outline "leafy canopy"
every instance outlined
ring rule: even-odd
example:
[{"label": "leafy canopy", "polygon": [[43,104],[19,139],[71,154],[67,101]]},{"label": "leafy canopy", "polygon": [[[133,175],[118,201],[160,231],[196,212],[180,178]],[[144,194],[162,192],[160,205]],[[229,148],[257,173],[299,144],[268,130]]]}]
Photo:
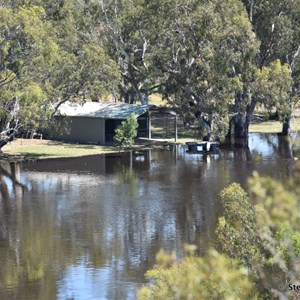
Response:
[{"label": "leafy canopy", "polygon": [[32,130],[43,129],[47,127],[53,115],[60,104],[66,101],[79,101],[86,98],[98,101],[100,97],[104,97],[114,91],[119,81],[119,71],[117,65],[107,54],[101,45],[99,38],[99,32],[95,29],[97,25],[90,19],[87,8],[88,4],[81,1],[23,1],[4,1],[0,6],[0,90],[1,95],[0,104],[0,129],[1,137],[5,140],[9,139],[22,128]]}]

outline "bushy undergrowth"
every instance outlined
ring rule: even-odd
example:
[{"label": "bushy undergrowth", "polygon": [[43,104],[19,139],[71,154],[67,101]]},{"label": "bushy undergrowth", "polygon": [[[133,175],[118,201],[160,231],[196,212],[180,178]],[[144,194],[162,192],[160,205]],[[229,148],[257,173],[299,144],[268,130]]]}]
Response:
[{"label": "bushy undergrowth", "polygon": [[147,272],[146,277],[151,280],[151,284],[142,288],[139,294],[139,299],[263,299],[298,299],[299,294],[298,288],[300,275],[300,212],[299,208],[300,190],[299,186],[300,178],[299,174],[300,166],[295,168],[294,176],[285,185],[269,177],[264,177],[255,173],[248,181],[249,193],[245,192],[238,183],[234,183],[224,189],[220,194],[224,209],[224,215],[220,217],[216,231],[217,240],[215,247],[206,256],[198,257],[189,254],[180,262],[163,252],[159,253],[157,257],[157,265],[151,270]]}]

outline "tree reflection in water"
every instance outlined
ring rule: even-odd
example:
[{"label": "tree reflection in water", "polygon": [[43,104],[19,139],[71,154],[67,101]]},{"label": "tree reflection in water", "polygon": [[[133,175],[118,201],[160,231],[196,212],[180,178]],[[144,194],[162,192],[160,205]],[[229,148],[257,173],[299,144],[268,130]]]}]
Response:
[{"label": "tree reflection in water", "polygon": [[118,162],[115,167],[115,171],[117,175],[117,180],[118,184],[127,185],[129,188],[129,195],[125,195],[129,197],[134,201],[135,200],[138,194],[138,177],[136,172],[133,167],[133,154],[131,150],[128,154],[128,158],[124,161],[118,161]]},{"label": "tree reflection in water", "polygon": [[220,211],[217,195],[222,188],[235,180],[243,185],[254,170],[276,176],[282,172],[282,176],[287,176],[293,161],[291,157],[290,145],[275,135],[267,139],[262,135],[256,135],[254,141],[243,147],[221,149],[220,153],[213,155],[200,154],[189,155],[181,147],[168,151],[122,154],[67,160],[42,161],[35,163],[11,164],[0,166],[0,258],[1,262],[0,275],[0,299],[64,299],[72,297],[78,300],[80,294],[90,288],[93,298],[122,299],[134,299],[134,291],[139,284],[144,281],[143,275],[155,262],[155,255],[160,248],[176,252],[180,257],[182,243],[190,243],[199,245],[200,251],[204,251],[214,239],[214,227]]},{"label": "tree reflection in water", "polygon": [[[35,209],[33,203],[25,203],[24,194],[28,189],[26,185],[22,184],[20,178],[20,163],[11,163],[4,166],[0,166],[1,191],[0,226],[0,239],[1,243],[0,252],[1,261],[0,278],[0,296],[2,289],[9,291],[3,295],[10,295],[10,297],[19,299],[24,298],[25,287],[34,283],[36,299],[43,299],[45,290],[49,296],[55,298],[56,286],[56,278],[50,270],[54,268],[64,267],[60,256],[56,255],[60,246],[59,241],[53,237],[57,236],[54,228],[50,211],[46,214],[40,214],[39,218],[33,217]],[[40,285],[44,288],[39,289]]]}]

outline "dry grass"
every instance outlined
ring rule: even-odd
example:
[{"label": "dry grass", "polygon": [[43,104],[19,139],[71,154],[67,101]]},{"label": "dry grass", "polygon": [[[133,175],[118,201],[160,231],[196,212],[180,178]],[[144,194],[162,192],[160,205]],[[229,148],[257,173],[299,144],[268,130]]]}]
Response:
[{"label": "dry grass", "polygon": [[[255,123],[250,125],[249,130],[249,132],[253,132],[270,133],[277,133],[282,131],[282,123],[278,121],[267,121],[265,122]],[[291,128],[293,130],[300,130],[300,118],[296,117],[298,118],[293,117],[292,119]]]},{"label": "dry grass", "polygon": [[150,94],[149,100],[150,104],[158,106],[163,106],[167,105],[167,101],[162,99],[161,95],[157,94],[152,94],[151,96]]}]

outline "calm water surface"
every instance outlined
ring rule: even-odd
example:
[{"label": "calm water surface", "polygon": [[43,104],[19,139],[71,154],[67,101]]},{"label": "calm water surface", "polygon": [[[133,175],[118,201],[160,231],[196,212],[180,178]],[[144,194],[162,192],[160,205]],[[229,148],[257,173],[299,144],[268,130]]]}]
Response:
[{"label": "calm water surface", "polygon": [[275,134],[251,134],[249,138],[249,148],[225,148],[215,155],[188,154],[183,146],[163,151],[151,151],[132,154],[99,156],[71,159],[52,160],[19,164],[2,165],[0,172],[1,185],[0,204],[0,299],[84,299],[135,299],[137,290],[145,283],[144,273],[155,264],[155,254],[162,248],[176,253],[178,257],[182,256],[182,243],[190,243],[198,245],[200,253],[204,251],[213,243],[215,226],[222,209],[217,196],[221,189],[233,181],[240,182],[246,189],[247,179],[254,170],[283,180],[291,174],[294,163],[294,158],[300,155],[300,134],[294,133],[292,144],[281,139]]}]

